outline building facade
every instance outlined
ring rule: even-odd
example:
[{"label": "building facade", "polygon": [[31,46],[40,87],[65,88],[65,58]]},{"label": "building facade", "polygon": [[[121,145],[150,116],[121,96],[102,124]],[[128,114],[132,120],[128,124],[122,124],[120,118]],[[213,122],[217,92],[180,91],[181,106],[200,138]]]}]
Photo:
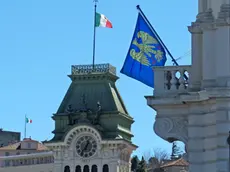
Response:
[{"label": "building facade", "polygon": [[116,87],[115,83],[118,78],[116,75],[116,68],[108,64],[100,64],[95,66],[89,65],[78,65],[72,66],[72,70],[69,76],[72,82],[59,108],[52,118],[55,122],[54,137],[49,141],[44,143],[54,153],[54,167],[53,172],[95,172],[99,171],[108,172],[129,172],[131,163],[129,158],[136,147],[130,139],[134,136],[131,132],[131,124],[135,121],[128,113],[120,95]]},{"label": "building facade", "polygon": [[52,118],[55,122],[55,128],[53,132],[54,136],[51,140],[44,142],[45,146],[39,142],[29,139],[25,139],[20,142],[0,148],[0,172],[52,172],[102,172],[130,172],[131,168],[131,154],[138,147],[131,142],[133,135],[131,131],[131,126],[134,120],[128,113],[120,95],[116,87],[115,83],[118,78],[116,75],[116,68],[108,64],[100,64],[95,66],[89,65],[79,65],[73,66],[70,77],[72,82],[59,108]]},{"label": "building facade", "polygon": [[0,148],[0,172],[21,172],[19,171],[26,172],[35,171],[39,172],[43,171],[44,172],[48,172],[52,171],[53,167],[53,152],[49,151],[47,147],[37,141],[28,138],[19,142],[5,146]]},{"label": "building facade", "polygon": [[157,111],[156,120],[154,126],[154,130],[158,136],[170,142],[177,140],[184,142],[186,146],[187,156],[189,163],[189,172],[196,172],[200,171],[207,172],[229,172],[229,146],[227,142],[228,135],[230,128],[230,51],[230,0],[199,0],[199,9],[196,21],[191,24],[188,28],[192,36],[192,65],[184,66],[155,67],[155,87],[153,96],[146,96],[148,105]]},{"label": "building facade", "polygon": [[0,167],[0,172],[53,172],[53,153],[51,152],[43,152],[39,153],[35,153],[18,155],[2,156],[0,156],[0,161],[3,162]]},{"label": "building facade", "polygon": [[188,172],[189,163],[184,159],[183,158],[179,158],[179,159],[171,161],[162,165],[159,171],[160,172],[160,171],[165,172]]},{"label": "building facade", "polygon": [[0,129],[0,147],[7,146],[9,144],[15,143],[20,141],[21,133],[19,132],[5,131],[2,129]]},{"label": "building facade", "polygon": [[[1,147],[0,150],[0,167],[6,167],[10,166],[14,164],[16,166],[21,164],[25,164],[24,163],[23,159],[22,161],[12,163],[11,159],[12,157],[12,160],[16,158],[16,160],[18,156],[20,160],[21,158],[19,157],[24,157],[24,155],[32,154],[35,155],[36,153],[40,153],[49,152],[48,148],[43,145],[43,144],[29,138],[26,138],[19,142],[13,144],[9,144],[8,146]],[[4,161],[1,160],[4,159]],[[40,162],[39,160],[38,164]],[[43,155],[42,153],[41,155]],[[23,156],[20,156],[21,155]]]}]

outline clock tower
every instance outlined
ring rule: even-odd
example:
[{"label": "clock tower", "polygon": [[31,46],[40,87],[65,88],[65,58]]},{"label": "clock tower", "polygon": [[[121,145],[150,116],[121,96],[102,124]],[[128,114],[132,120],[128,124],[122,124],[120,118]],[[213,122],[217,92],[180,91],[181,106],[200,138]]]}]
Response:
[{"label": "clock tower", "polygon": [[116,68],[108,64],[99,64],[94,66],[90,65],[76,65],[72,66],[70,78],[72,82],[58,110],[52,117],[55,122],[54,137],[49,141],[43,143],[52,150],[54,154],[54,167],[53,172],[130,172],[131,170],[130,156],[137,146],[132,143],[131,139],[133,136],[131,132],[131,124],[135,121],[128,113],[120,95],[115,85],[115,83],[118,78],[116,75]]}]

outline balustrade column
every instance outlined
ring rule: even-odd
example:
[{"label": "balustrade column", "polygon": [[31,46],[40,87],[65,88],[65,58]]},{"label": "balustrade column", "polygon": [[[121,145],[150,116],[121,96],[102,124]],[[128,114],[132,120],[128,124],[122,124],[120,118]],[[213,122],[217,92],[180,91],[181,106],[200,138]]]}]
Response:
[{"label": "balustrade column", "polygon": [[177,90],[177,86],[178,80],[176,77],[177,70],[176,72],[176,70],[172,70],[171,73],[172,78],[171,81],[171,90],[173,91]]},{"label": "balustrade column", "polygon": [[179,90],[182,91],[186,89],[186,85],[184,84],[186,84],[186,80],[184,78],[185,71],[182,67],[182,69],[179,69],[180,76],[179,79]]}]

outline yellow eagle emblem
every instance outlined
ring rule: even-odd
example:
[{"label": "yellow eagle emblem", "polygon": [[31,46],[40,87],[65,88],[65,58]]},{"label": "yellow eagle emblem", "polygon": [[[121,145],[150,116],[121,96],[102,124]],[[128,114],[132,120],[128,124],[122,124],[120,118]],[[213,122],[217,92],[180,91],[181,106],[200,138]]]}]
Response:
[{"label": "yellow eagle emblem", "polygon": [[[135,51],[135,49],[131,49],[130,52],[130,56],[135,60],[136,60],[142,64],[148,66],[152,66],[152,61],[150,61],[147,57],[147,56],[150,57],[152,56],[151,53],[155,55],[156,61],[159,62],[162,60],[163,56],[164,53],[160,50],[154,50],[155,46],[152,44],[158,44],[159,46],[159,42],[154,38],[147,33],[142,31],[139,31],[137,34],[137,38],[134,39],[132,43],[134,45],[138,47],[140,51],[138,52]],[[139,38],[141,38],[142,42],[143,43],[138,43],[137,40]]]}]

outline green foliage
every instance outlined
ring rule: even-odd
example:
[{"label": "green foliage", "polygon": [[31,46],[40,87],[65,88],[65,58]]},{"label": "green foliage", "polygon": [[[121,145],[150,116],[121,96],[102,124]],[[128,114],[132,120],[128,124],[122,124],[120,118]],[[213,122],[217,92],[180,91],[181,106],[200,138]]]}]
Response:
[{"label": "green foliage", "polygon": [[179,148],[176,142],[173,142],[172,148],[172,152],[171,157],[172,160],[180,158],[182,155],[183,154],[180,148],[180,146]]},{"label": "green foliage", "polygon": [[140,162],[139,162],[137,167],[136,172],[146,172],[147,171],[147,167],[146,162],[143,156],[142,157],[142,158]]},{"label": "green foliage", "polygon": [[139,163],[140,162],[137,156],[134,156],[131,160],[131,171],[136,171]]},{"label": "green foliage", "polygon": [[161,164],[160,164],[159,160],[155,157],[151,157],[150,159],[149,157],[148,164],[149,168],[153,168],[154,169],[160,167]]}]

